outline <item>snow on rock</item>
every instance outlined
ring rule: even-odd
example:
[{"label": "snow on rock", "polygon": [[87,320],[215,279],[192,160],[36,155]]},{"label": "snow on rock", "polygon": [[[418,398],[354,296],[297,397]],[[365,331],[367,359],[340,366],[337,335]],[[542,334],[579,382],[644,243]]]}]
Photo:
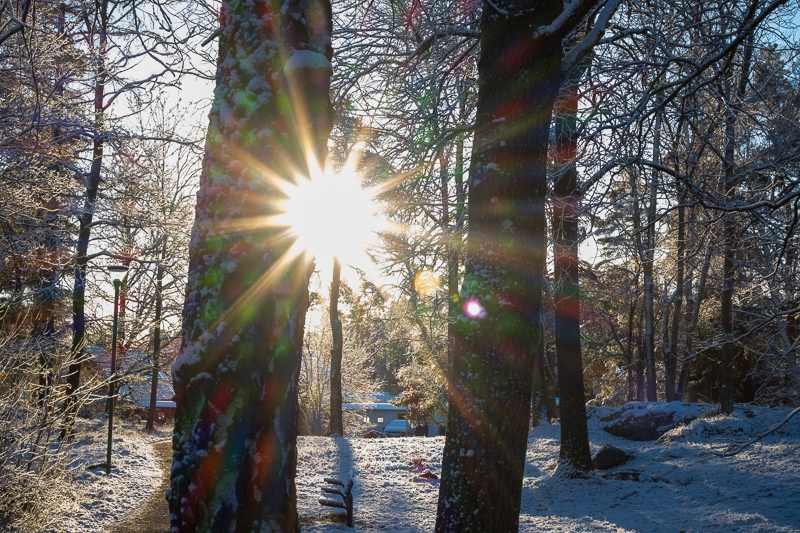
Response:
[{"label": "snow on rock", "polygon": [[611,422],[602,428],[613,435],[631,440],[642,441],[654,441],[677,426],[685,424],[714,410],[714,406],[707,404],[701,404],[654,402],[632,402],[613,409],[588,406],[588,409],[595,409],[603,422]]}]

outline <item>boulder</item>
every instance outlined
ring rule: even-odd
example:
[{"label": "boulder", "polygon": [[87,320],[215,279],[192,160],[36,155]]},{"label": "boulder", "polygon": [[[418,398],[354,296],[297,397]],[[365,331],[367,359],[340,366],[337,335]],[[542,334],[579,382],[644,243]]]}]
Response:
[{"label": "boulder", "polygon": [[629,456],[626,452],[612,445],[604,445],[592,459],[596,470],[605,470],[622,464],[628,460]]},{"label": "boulder", "polygon": [[654,402],[650,404],[632,404],[614,412],[609,416],[603,418],[601,422],[612,422],[603,426],[605,431],[615,436],[635,441],[655,441],[672,429],[680,425],[686,424],[697,417],[686,412],[678,412],[671,410],[662,402]]}]

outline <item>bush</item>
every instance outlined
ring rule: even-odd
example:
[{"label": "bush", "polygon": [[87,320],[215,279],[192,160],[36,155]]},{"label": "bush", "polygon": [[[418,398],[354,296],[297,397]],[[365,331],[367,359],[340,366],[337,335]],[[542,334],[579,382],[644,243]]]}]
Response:
[{"label": "bush", "polygon": [[[37,350],[11,336],[0,332],[0,429],[0,530],[27,531],[41,531],[52,519],[53,509],[58,508],[65,497],[70,498],[68,459],[71,443],[60,440],[60,431],[66,422],[63,410],[65,386],[62,377],[69,364],[68,350],[49,354],[49,373],[52,378],[50,386],[46,388],[40,385],[40,376],[47,370],[42,367]],[[78,402],[87,395],[79,394]]]}]

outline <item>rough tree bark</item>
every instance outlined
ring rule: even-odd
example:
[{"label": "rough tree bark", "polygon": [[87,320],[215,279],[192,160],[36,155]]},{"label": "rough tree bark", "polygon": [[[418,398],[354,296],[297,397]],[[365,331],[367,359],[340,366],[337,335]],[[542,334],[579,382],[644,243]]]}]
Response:
[{"label": "rough tree bark", "polygon": [[279,183],[296,179],[324,161],[331,124],[329,89],[331,70],[331,6],[327,0],[227,0],[221,5],[220,59],[190,249],[189,278],[183,316],[183,347],[173,368],[177,401],[169,504],[172,532],[299,532],[295,479],[297,455],[297,387],[310,271],[308,259],[285,254],[292,244],[287,231],[268,224],[282,195]]},{"label": "rough tree bark", "polygon": [[542,296],[541,279],[545,248],[545,209],[547,148],[553,103],[560,84],[561,40],[553,37],[531,38],[536,28],[550,24],[564,7],[561,0],[529,1],[485,1],[481,21],[481,51],[478,65],[479,85],[475,134],[470,170],[469,219],[465,271],[460,300],[462,306],[456,321],[452,367],[448,371],[449,412],[436,523],[436,532],[505,532],[518,530],[521,491],[530,412],[533,353],[537,344],[535,324],[540,321]]}]

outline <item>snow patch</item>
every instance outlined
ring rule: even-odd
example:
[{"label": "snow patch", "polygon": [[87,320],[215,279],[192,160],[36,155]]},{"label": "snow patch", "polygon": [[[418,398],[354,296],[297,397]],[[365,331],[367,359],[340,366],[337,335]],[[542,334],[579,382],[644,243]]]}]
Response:
[{"label": "snow patch", "polygon": [[287,61],[284,67],[284,72],[289,72],[301,69],[322,70],[332,72],[333,68],[331,62],[323,54],[307,50],[295,50]]}]

